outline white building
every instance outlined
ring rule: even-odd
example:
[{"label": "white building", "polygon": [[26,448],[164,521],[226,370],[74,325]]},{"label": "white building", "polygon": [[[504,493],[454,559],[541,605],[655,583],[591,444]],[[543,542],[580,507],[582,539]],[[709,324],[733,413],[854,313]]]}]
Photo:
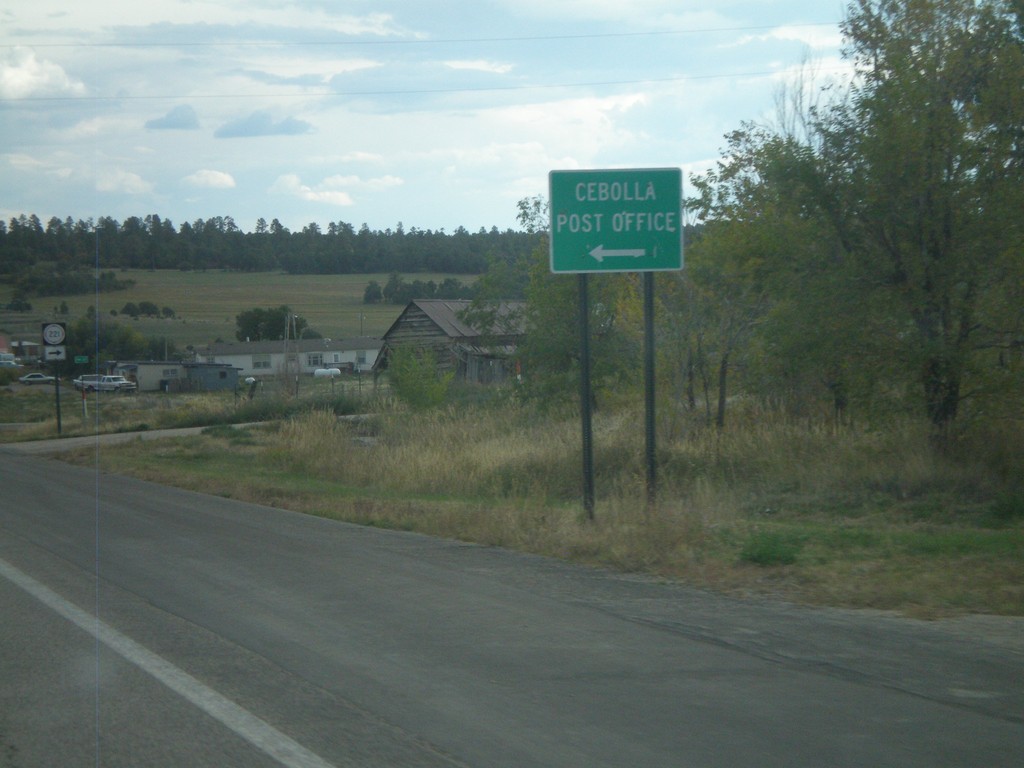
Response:
[{"label": "white building", "polygon": [[310,374],[321,368],[337,368],[345,372],[367,372],[372,369],[383,344],[381,339],[365,337],[348,339],[309,339],[282,341],[238,342],[218,342],[196,350],[196,362],[226,364],[238,369],[240,378],[279,375],[296,372]]}]

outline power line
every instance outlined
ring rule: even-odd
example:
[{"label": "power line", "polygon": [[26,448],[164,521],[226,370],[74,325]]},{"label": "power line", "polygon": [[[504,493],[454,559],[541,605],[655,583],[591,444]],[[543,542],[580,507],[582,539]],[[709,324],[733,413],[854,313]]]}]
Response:
[{"label": "power line", "polygon": [[782,24],[626,32],[507,36],[455,38],[418,38],[394,40],[319,40],[290,42],[281,40],[220,41],[212,42],[178,41],[121,42],[19,43],[0,43],[0,48],[29,47],[38,48],[111,48],[188,47],[254,47],[271,46],[277,48],[302,47],[355,46],[360,47],[445,45],[475,43],[526,42],[656,37],[725,33],[754,32],[785,28],[797,29],[823,27],[836,28],[838,21]]},{"label": "power line", "polygon": [[[7,97],[3,101],[29,103],[143,101],[281,98],[298,99],[321,98],[351,98],[512,92],[521,91],[616,87],[731,78],[758,78],[774,76],[778,71],[765,71],[695,75],[676,75],[667,77],[551,83],[526,83],[484,86],[350,90],[295,90],[290,92],[185,94],[53,95]],[[319,47],[479,44],[515,42],[620,39],[724,33],[756,32],[783,28],[792,29],[826,27],[836,27],[836,22],[812,22],[786,25],[782,24],[623,32],[394,40],[362,40],[291,42],[286,41],[188,42],[46,43],[16,46],[36,48],[128,48],[132,49],[157,48],[274,47],[279,48]],[[16,44],[0,44],[0,48],[15,48]]]},{"label": "power line", "polygon": [[[147,95],[81,96],[47,96],[6,98],[6,102],[96,102],[233,99],[272,98],[278,99],[347,98],[392,96],[435,95],[468,93],[511,92],[533,90],[550,90],[658,84],[721,79],[763,78],[780,75],[779,70],[768,70],[722,74],[683,75],[660,78],[649,78],[622,80],[589,81],[570,83],[506,85],[448,88],[393,89],[346,91],[306,91],[294,93],[263,93]],[[848,71],[842,67],[820,69],[816,72],[828,74]]]}]

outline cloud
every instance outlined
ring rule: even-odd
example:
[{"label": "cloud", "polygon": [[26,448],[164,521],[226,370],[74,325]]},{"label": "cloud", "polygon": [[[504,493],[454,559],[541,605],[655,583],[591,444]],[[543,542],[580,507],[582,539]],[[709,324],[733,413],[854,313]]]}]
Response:
[{"label": "cloud", "polygon": [[399,177],[388,175],[365,180],[355,175],[344,176],[337,174],[324,179],[320,186],[326,189],[357,186],[373,190],[380,190],[402,186],[405,182]]},{"label": "cloud", "polygon": [[145,124],[146,128],[152,130],[198,130],[199,122],[197,114],[191,106],[181,105],[172,109],[162,117],[149,120]]},{"label": "cloud", "polygon": [[814,50],[830,50],[839,48],[842,43],[842,34],[837,28],[818,25],[793,25],[778,27],[764,34],[743,36],[726,47],[742,47],[754,42],[799,42]]},{"label": "cloud", "polygon": [[21,153],[11,153],[0,156],[3,160],[13,168],[22,171],[34,171],[42,169],[45,166],[43,162],[29,155]]},{"label": "cloud", "polygon": [[133,195],[150,193],[154,187],[135,173],[118,169],[102,171],[97,177],[95,187],[97,191],[102,192],[120,193]]},{"label": "cloud", "polygon": [[76,110],[72,110],[71,118],[75,121],[55,124],[50,135],[54,142],[63,147],[82,141],[92,142],[115,137],[119,141],[126,141],[126,137],[133,135],[139,128],[139,117],[119,113],[115,114],[74,119]]},{"label": "cloud", "polygon": [[494,62],[479,60],[451,60],[444,62],[447,67],[457,70],[468,70],[500,74],[506,74],[513,69],[512,65]]},{"label": "cloud", "polygon": [[365,180],[364,184],[371,189],[378,190],[402,186],[405,182],[402,178],[390,175]]},{"label": "cloud", "polygon": [[26,154],[18,153],[0,155],[0,163],[5,164],[15,171],[30,174],[35,174],[37,179],[40,174],[61,180],[67,180],[74,174],[73,169],[61,163],[64,158],[54,157],[44,161]]},{"label": "cloud", "polygon": [[650,96],[642,92],[633,92],[604,97],[573,98],[518,105],[494,109],[487,115],[489,124],[496,126],[492,132],[492,141],[513,141],[521,144],[526,137],[541,137],[546,155],[566,159],[575,158],[584,168],[612,148],[628,145],[637,140],[623,118],[631,113],[640,112],[650,104]]},{"label": "cloud", "polygon": [[38,59],[34,51],[23,47],[15,47],[0,63],[0,98],[15,99],[37,96],[78,95],[85,94],[85,85],[69,77],[62,67],[52,62]]},{"label": "cloud", "polygon": [[342,155],[339,160],[343,162],[354,162],[377,163],[383,162],[383,158],[382,154],[356,150]]},{"label": "cloud", "polygon": [[632,0],[628,3],[621,0],[560,0],[556,3],[549,0],[502,0],[502,4],[514,8],[517,13],[523,13],[540,18],[570,19],[579,23],[580,19],[599,20],[634,24],[639,21],[648,23],[652,20],[680,10],[678,0]]},{"label": "cloud", "polygon": [[215,131],[215,138],[234,138],[272,136],[289,136],[305,134],[312,132],[313,126],[308,122],[291,117],[276,122],[269,111],[264,110],[252,112],[249,116],[228,122]]},{"label": "cloud", "polygon": [[255,81],[272,85],[311,87],[329,84],[350,74],[383,67],[382,62],[364,58],[336,59],[332,58],[320,60],[310,57],[281,54],[254,53],[247,59],[242,61],[237,74]]},{"label": "cloud", "polygon": [[349,35],[370,35],[385,37],[397,34],[403,34],[404,30],[397,26],[393,15],[389,13],[371,13],[364,16],[342,15],[335,16],[330,13],[326,22],[329,28],[336,32]]},{"label": "cloud", "polygon": [[371,192],[377,192],[402,186],[405,182],[402,178],[390,175],[364,179],[356,175],[344,175],[338,174],[327,177],[314,186],[304,184],[297,174],[286,174],[279,177],[270,188],[270,192],[294,197],[307,202],[315,202],[344,207],[354,205],[355,201],[347,189],[356,188]]},{"label": "cloud", "polygon": [[183,183],[197,188],[218,189],[231,189],[236,187],[236,183],[234,179],[230,174],[220,171],[206,169],[202,169],[182,179]]},{"label": "cloud", "polygon": [[307,202],[317,202],[342,207],[350,206],[354,204],[352,197],[345,191],[330,188],[337,185],[338,177],[333,177],[335,182],[322,184],[315,188],[302,183],[300,177],[295,174],[287,174],[279,177],[270,188],[270,192],[298,198]]}]

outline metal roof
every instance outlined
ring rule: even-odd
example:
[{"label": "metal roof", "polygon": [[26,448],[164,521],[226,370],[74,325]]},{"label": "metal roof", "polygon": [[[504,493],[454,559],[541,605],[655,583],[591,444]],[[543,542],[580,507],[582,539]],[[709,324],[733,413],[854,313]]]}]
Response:
[{"label": "metal roof", "polygon": [[[455,339],[464,338],[473,339],[483,336],[485,332],[466,323],[459,315],[472,305],[471,300],[436,300],[418,299],[410,302],[400,316],[385,334],[385,339],[412,307],[418,308],[450,338]],[[520,309],[524,306],[523,302],[506,301],[497,303],[497,312],[499,318],[508,320],[511,326],[500,335],[517,335],[522,333],[522,322]]]}]

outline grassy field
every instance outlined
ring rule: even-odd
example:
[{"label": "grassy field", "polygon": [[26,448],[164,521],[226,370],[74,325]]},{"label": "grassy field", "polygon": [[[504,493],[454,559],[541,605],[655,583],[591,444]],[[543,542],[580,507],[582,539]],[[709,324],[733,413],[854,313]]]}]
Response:
[{"label": "grassy field", "polygon": [[[120,318],[146,336],[165,337],[181,347],[204,345],[218,339],[233,340],[236,328],[235,315],[253,307],[269,308],[285,305],[307,320],[310,326],[328,338],[343,338],[361,335],[382,336],[404,307],[393,305],[366,305],[362,303],[363,292],[371,279],[386,284],[389,275],[290,275],[282,273],[231,273],[215,270],[203,272],[124,270],[117,273],[118,279],[136,281],[129,290],[100,294],[98,312],[107,317],[112,309],[119,312],[126,303],[148,301],[174,310],[176,319],[141,318],[137,320]],[[33,299],[33,313],[0,312],[0,328],[12,333],[38,334],[41,321],[55,319],[54,309],[66,302],[70,312],[68,322],[82,317],[97,300],[94,294]],[[405,276],[407,280],[441,281],[452,276],[469,285],[476,276],[417,274]],[[10,287],[0,287],[0,305],[10,301]]]},{"label": "grassy field", "polygon": [[[309,389],[313,408],[212,398],[161,400],[159,396],[100,399],[82,428],[126,429],[213,422],[226,412],[239,420],[274,419],[266,427],[239,429],[215,425],[196,437],[105,447],[65,458],[158,482],[368,525],[407,530],[512,548],[679,581],[725,592],[768,596],[815,604],[895,610],[923,618],[975,613],[1024,615],[1024,438],[1011,429],[980,434],[951,452],[935,453],[924,430],[909,422],[889,424],[884,432],[798,423],[748,405],[721,434],[694,421],[659,448],[659,501],[652,509],[644,503],[642,414],[627,406],[602,410],[595,419],[596,519],[589,522],[581,512],[578,420],[507,403],[410,414],[379,393],[349,391],[344,395]],[[336,415],[354,410],[374,412],[369,420],[350,422]],[[34,428],[40,437],[53,427],[45,422]]]}]

